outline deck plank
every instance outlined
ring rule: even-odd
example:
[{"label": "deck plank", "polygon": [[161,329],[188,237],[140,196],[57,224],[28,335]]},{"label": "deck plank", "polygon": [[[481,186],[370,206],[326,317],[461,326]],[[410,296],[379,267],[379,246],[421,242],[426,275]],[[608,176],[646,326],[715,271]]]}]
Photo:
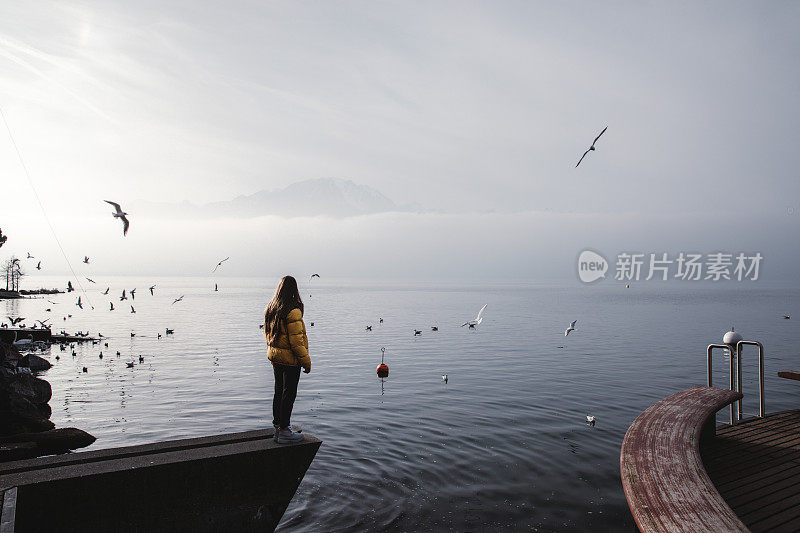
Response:
[{"label": "deck plank", "polygon": [[752,419],[737,425],[718,428],[717,437],[703,447],[702,454],[709,477],[729,505],[752,532],[771,532],[798,531],[800,524],[800,409],[775,414],[761,419]]}]

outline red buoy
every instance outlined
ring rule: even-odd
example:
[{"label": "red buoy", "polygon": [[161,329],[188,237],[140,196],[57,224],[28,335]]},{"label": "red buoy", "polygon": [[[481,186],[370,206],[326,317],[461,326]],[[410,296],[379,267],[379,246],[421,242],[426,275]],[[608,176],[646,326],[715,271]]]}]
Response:
[{"label": "red buoy", "polygon": [[378,365],[377,370],[377,376],[380,378],[384,378],[388,377],[389,370],[388,366],[384,362],[384,357],[385,347],[381,348],[382,355],[382,359],[381,364]]}]

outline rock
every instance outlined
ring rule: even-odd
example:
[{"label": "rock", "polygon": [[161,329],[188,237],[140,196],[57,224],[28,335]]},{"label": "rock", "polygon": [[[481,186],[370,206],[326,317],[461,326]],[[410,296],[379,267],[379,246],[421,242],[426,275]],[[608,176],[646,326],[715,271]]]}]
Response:
[{"label": "rock", "polygon": [[76,428],[60,428],[42,432],[32,433],[26,433],[0,438],[0,445],[6,445],[12,443],[35,443],[38,454],[42,455],[60,453],[64,453],[71,450],[87,446],[95,442],[96,438],[86,432]]},{"label": "rock", "polygon": [[30,442],[22,442],[20,443],[16,443],[0,444],[0,462],[20,460],[36,457],[38,456],[36,443]]},{"label": "rock", "polygon": [[36,404],[36,407],[41,417],[45,419],[49,419],[52,414],[52,409],[48,403],[42,403],[40,404]]},{"label": "rock", "polygon": [[3,408],[0,412],[0,435],[10,435],[15,433],[47,431],[55,427],[53,423],[45,417],[43,417],[39,407],[35,404],[24,397],[13,395],[7,399]]},{"label": "rock", "polygon": [[15,394],[27,399],[35,404],[48,403],[52,396],[52,389],[48,381],[23,373],[19,373],[10,377],[7,387],[11,394]]},{"label": "rock", "polygon": [[0,363],[8,361],[17,361],[20,357],[20,353],[18,349],[14,346],[12,344],[0,341]]},{"label": "rock", "polygon": [[32,354],[27,354],[19,361],[18,366],[30,368],[33,371],[41,371],[50,369],[52,365],[49,361],[39,356]]}]

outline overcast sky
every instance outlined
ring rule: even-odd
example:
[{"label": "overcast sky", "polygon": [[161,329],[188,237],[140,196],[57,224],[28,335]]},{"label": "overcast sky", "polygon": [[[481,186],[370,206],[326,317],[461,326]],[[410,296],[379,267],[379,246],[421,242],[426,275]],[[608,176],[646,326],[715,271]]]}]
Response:
[{"label": "overcast sky", "polygon": [[[454,271],[466,276],[532,277],[557,274],[584,249],[666,251],[767,250],[766,263],[783,278],[796,279],[796,245],[800,219],[800,187],[796,159],[800,113],[800,4],[785,2],[443,2],[191,2],[5,2],[0,7],[0,104],[43,204],[71,257],[94,251],[112,273],[200,274],[219,254],[243,257],[229,271],[242,276],[326,267],[338,275],[437,277]],[[377,189],[398,204],[418,203],[439,213],[387,215],[332,221],[308,219],[207,222],[193,226],[132,218],[132,231],[124,240],[103,199],[211,202],[320,176],[345,178]],[[37,248],[55,271],[66,269],[4,127],[0,128],[0,226],[10,238],[0,257]],[[609,129],[578,169],[574,164],[603,127]]]}]

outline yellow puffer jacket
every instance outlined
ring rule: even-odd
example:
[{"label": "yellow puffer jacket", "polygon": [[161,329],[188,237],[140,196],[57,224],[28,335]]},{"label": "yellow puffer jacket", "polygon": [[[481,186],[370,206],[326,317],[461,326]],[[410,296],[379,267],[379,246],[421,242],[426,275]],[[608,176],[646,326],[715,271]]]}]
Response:
[{"label": "yellow puffer jacket", "polygon": [[291,366],[301,366],[306,369],[310,369],[311,361],[308,351],[308,342],[305,325],[302,319],[302,312],[298,307],[289,312],[281,330],[272,345],[268,344],[268,359],[275,364],[281,364]]}]

